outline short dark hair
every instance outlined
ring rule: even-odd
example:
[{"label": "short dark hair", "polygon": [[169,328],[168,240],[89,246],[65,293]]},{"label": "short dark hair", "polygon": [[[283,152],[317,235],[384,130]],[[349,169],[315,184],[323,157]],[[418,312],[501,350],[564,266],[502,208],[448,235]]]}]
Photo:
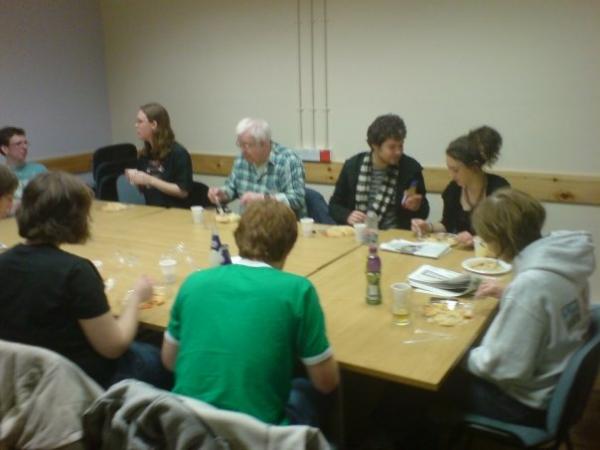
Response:
[{"label": "short dark hair", "polygon": [[90,190],[83,181],[73,175],[63,172],[48,172],[39,174],[30,181],[24,189],[20,207],[16,213],[19,233],[22,237],[32,241],[47,243],[58,245],[65,243],[77,244],[85,242],[90,237],[89,224],[89,218],[92,196]]},{"label": "short dark hair", "polygon": [[372,122],[367,131],[367,142],[372,151],[374,145],[376,146],[380,146],[388,139],[392,139],[400,141],[405,139],[407,132],[406,126],[402,118],[395,114],[388,114],[379,116]]},{"label": "short dark hair", "polygon": [[491,166],[498,159],[502,143],[502,137],[496,130],[488,126],[483,126],[471,131],[466,135],[460,137],[451,142],[446,151],[447,155],[469,167],[476,167]]},{"label": "short dark hair", "polygon": [[480,203],[473,212],[472,223],[476,232],[484,241],[497,247],[500,256],[510,261],[527,246],[541,237],[541,231],[544,224],[546,215],[545,210],[541,203],[526,193],[508,188],[504,188],[496,191]]},{"label": "short dark hair", "polygon": [[0,146],[8,146],[11,138],[15,135],[23,136],[26,134],[24,129],[16,127],[11,126],[7,126],[0,129]]},{"label": "short dark hair", "polygon": [[14,193],[18,186],[18,180],[15,174],[6,165],[0,164],[0,197],[10,194]]},{"label": "short dark hair", "polygon": [[284,261],[296,242],[298,231],[295,213],[286,205],[273,199],[267,199],[251,203],[244,212],[234,234],[240,257],[271,263]]}]

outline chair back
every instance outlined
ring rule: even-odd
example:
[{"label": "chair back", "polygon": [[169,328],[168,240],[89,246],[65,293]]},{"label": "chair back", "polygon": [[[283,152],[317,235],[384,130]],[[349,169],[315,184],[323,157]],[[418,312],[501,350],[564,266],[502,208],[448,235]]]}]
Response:
[{"label": "chair back", "polygon": [[145,198],[138,188],[132,185],[128,180],[124,173],[117,177],[116,183],[116,187],[117,191],[118,201],[122,203],[135,204],[145,204]]},{"label": "chair back", "polygon": [[308,216],[314,219],[315,223],[328,224],[336,224],[329,214],[329,210],[328,205],[321,193],[313,189],[305,188],[305,198]]},{"label": "chair back", "polygon": [[92,173],[95,184],[98,185],[100,180],[97,175],[97,171],[101,163],[125,160],[137,159],[137,150],[134,144],[128,143],[121,143],[102,147],[96,150],[93,155],[92,164]]},{"label": "chair back", "polygon": [[125,159],[116,161],[104,162],[99,165],[96,171],[96,197],[102,200],[118,201],[116,182],[118,177],[124,173],[125,169],[129,168],[133,168],[136,166],[137,160],[133,159]]},{"label": "chair back", "polygon": [[591,311],[591,321],[588,341],[577,350],[570,359],[559,380],[549,406],[547,420],[547,430],[560,438],[581,418],[596,378],[600,363],[600,307],[593,307]]},{"label": "chair back", "polygon": [[198,205],[199,206],[207,207],[212,205],[208,198],[208,193],[209,187],[205,184],[194,180],[192,190],[189,196],[189,205],[194,206]]}]

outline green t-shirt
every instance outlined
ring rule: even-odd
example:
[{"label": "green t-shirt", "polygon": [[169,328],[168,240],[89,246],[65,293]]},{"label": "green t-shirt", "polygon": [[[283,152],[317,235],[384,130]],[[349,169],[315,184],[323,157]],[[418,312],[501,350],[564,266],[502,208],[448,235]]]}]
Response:
[{"label": "green t-shirt", "polygon": [[294,365],[299,357],[307,365],[315,364],[329,358],[331,352],[325,331],[324,317],[315,288],[306,278],[281,271],[260,263],[246,262],[242,264],[227,265],[194,273],[182,285],[172,309],[166,337],[180,345],[175,366],[175,392],[202,400],[224,409],[244,412],[268,423],[278,424],[286,423],[284,408],[289,395]]}]

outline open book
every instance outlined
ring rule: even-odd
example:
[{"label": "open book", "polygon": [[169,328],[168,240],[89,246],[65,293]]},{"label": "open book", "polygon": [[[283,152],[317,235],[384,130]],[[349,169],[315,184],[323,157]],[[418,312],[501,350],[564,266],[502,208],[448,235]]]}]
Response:
[{"label": "open book", "polygon": [[451,245],[441,242],[414,242],[401,239],[395,239],[390,241],[380,244],[380,249],[383,250],[432,258],[437,258],[449,251]]},{"label": "open book", "polygon": [[478,287],[481,281],[479,277],[473,275],[455,272],[450,270],[428,265],[422,265],[408,276],[409,285],[435,295],[445,297],[457,297],[475,291]]}]

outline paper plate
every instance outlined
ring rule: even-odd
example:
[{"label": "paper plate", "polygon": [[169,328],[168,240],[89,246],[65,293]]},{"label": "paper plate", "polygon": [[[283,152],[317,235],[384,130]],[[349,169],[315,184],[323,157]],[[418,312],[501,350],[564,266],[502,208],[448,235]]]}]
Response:
[{"label": "paper plate", "polygon": [[475,273],[487,275],[498,275],[507,273],[511,271],[512,265],[501,260],[487,257],[473,257],[462,262],[462,266],[464,269]]}]

